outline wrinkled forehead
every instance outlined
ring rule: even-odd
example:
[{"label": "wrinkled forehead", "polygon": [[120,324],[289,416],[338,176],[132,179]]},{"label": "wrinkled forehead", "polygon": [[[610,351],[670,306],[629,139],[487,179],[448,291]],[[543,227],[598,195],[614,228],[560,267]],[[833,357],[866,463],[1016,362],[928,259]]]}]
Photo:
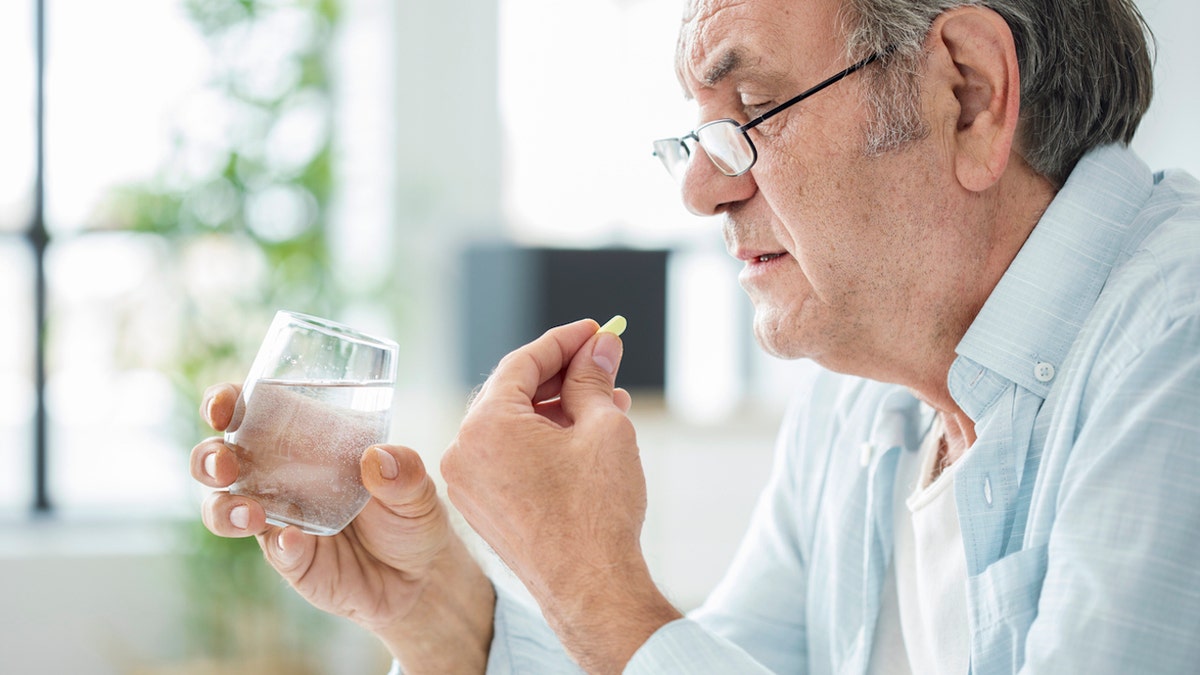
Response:
[{"label": "wrinkled forehead", "polygon": [[676,73],[687,97],[691,98],[701,89],[714,87],[732,76],[766,80],[785,77],[806,63],[828,62],[836,49],[837,8],[841,5],[837,0],[687,0],[676,48]]}]

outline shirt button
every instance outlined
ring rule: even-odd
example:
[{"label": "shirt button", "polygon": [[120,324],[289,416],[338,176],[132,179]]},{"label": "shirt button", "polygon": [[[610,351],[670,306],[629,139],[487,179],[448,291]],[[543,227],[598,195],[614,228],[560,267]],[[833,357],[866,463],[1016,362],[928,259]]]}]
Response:
[{"label": "shirt button", "polygon": [[1050,381],[1055,377],[1056,371],[1053,364],[1046,362],[1039,362],[1034,367],[1034,377],[1040,382],[1045,383]]},{"label": "shirt button", "polygon": [[989,478],[985,478],[983,486],[984,496],[986,502],[988,506],[992,506],[993,500],[992,486]]}]

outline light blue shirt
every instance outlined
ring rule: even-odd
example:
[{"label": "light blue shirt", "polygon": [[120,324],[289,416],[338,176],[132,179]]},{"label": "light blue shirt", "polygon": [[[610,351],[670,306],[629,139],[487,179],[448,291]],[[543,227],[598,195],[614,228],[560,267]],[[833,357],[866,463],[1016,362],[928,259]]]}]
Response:
[{"label": "light blue shirt", "polygon": [[[1153,174],[1131,151],[1113,145],[1087,154],[1054,200],[960,343],[949,376],[950,394],[975,423],[978,440],[960,460],[955,491],[968,574],[966,597],[973,673],[1180,673],[1200,671],[1200,183],[1183,173]],[[891,551],[894,472],[901,452],[915,452],[930,418],[904,388],[824,372],[803,387],[779,434],[774,471],[729,574],[700,610],[661,628],[635,653],[626,673],[757,673],[861,674],[866,671]],[[497,606],[488,673],[578,673],[533,607],[502,591]]]}]

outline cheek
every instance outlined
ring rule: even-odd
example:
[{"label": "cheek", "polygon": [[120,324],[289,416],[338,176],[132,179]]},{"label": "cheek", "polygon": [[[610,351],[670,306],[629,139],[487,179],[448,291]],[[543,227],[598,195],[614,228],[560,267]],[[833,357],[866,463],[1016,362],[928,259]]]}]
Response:
[{"label": "cheek", "polygon": [[755,176],[760,193],[781,227],[781,243],[791,243],[794,253],[807,259],[806,268],[823,260],[829,264],[835,264],[839,253],[848,254],[854,239],[872,226],[871,221],[882,211],[881,183],[864,171],[857,154],[848,162],[846,156],[802,156],[793,152],[780,154],[771,161],[759,160],[763,170]]}]

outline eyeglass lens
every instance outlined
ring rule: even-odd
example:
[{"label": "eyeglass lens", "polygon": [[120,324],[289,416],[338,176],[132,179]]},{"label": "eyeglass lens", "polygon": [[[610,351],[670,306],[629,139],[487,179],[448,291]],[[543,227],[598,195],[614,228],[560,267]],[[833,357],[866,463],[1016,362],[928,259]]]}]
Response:
[{"label": "eyeglass lens", "polygon": [[[745,172],[753,165],[756,155],[755,150],[735,121],[726,119],[714,121],[702,126],[694,132],[706,154],[722,173],[731,176],[736,176]],[[681,179],[690,158],[695,140],[672,138],[655,141],[654,151],[672,176]]]},{"label": "eyeglass lens", "polygon": [[690,151],[684,140],[679,138],[660,139],[654,142],[654,153],[661,161],[671,176],[677,179],[681,178],[690,156]]},{"label": "eyeglass lens", "polygon": [[716,166],[727,176],[736,176],[748,170],[755,160],[755,152],[749,141],[734,120],[718,120],[702,126],[695,132],[702,147]]}]

